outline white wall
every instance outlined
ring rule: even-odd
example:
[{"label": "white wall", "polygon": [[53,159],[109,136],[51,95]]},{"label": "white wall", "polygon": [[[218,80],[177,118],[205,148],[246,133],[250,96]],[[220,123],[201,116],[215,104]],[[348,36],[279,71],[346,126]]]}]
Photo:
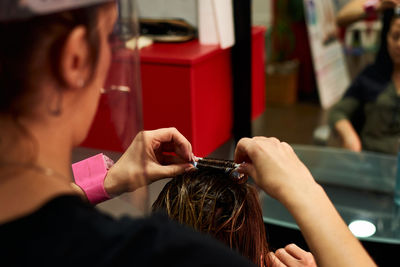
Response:
[{"label": "white wall", "polygon": [[[194,26],[197,26],[197,2],[202,0],[137,0],[139,9],[139,17],[156,18],[182,18]],[[271,0],[252,0],[252,18],[253,24],[260,25],[264,25],[268,27],[268,29],[271,24]]]},{"label": "white wall", "polygon": [[269,29],[272,22],[272,11],[271,0],[253,0],[252,3],[252,23],[255,25],[263,25],[268,27]]},{"label": "white wall", "polygon": [[197,0],[137,0],[138,5],[139,9],[139,16],[149,18],[180,18],[184,19],[188,22],[194,26],[197,26]]}]

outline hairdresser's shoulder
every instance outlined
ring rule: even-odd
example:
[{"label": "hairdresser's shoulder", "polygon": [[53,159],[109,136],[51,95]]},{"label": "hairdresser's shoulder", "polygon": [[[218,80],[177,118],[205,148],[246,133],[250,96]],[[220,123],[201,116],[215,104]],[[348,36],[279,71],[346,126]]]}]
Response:
[{"label": "hairdresser's shoulder", "polygon": [[[116,259],[125,259],[131,257],[133,251],[137,251],[139,258],[134,262],[144,266],[253,266],[253,264],[215,239],[207,235],[193,231],[193,230],[172,221],[162,214],[155,214],[147,218],[131,220],[136,229],[132,233],[132,237],[126,246],[120,250]],[[122,260],[116,261],[123,266]]]},{"label": "hairdresser's shoulder", "polygon": [[92,206],[84,203],[77,197],[63,196],[49,202],[36,212],[14,221],[0,226],[0,231],[2,259],[9,266],[94,266],[98,267],[105,266],[220,266],[251,266],[251,264],[242,257],[208,236],[201,234],[171,221],[164,215],[154,215],[143,218],[124,217],[117,219],[100,212]]},{"label": "hairdresser's shoulder", "polygon": [[[84,213],[88,222],[83,224],[90,225],[86,230],[89,234],[82,236],[84,241],[91,238],[95,240],[88,244],[95,246],[101,255],[103,262],[107,262],[106,266],[172,266],[176,267],[185,266],[253,266],[251,262],[213,238],[207,235],[196,232],[190,228],[179,224],[169,219],[165,214],[157,213],[141,218],[123,217],[118,220],[97,211],[92,213],[90,209]],[[88,257],[88,262],[92,259]],[[99,261],[97,265],[102,265]]]}]

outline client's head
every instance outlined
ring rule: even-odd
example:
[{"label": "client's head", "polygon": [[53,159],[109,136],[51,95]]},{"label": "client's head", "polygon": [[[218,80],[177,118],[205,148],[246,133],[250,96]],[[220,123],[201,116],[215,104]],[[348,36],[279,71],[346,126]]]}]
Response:
[{"label": "client's head", "polygon": [[392,18],[390,25],[389,31],[387,34],[387,46],[388,52],[392,61],[394,65],[400,65],[400,41],[399,43],[400,37],[400,15],[399,11],[395,11]]},{"label": "client's head", "polygon": [[265,256],[268,251],[265,232],[260,205],[256,189],[247,183],[239,184],[223,172],[216,170],[192,170],[176,177],[167,183],[156,200],[153,205],[153,211],[166,211],[169,217],[179,222],[190,226],[199,231],[210,234],[245,256],[259,266],[265,265]]}]

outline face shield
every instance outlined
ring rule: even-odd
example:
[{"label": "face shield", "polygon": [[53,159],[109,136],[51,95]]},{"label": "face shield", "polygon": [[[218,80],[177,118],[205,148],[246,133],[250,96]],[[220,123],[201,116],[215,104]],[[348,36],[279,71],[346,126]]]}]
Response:
[{"label": "face shield", "polygon": [[[103,87],[97,112],[87,137],[81,147],[90,148],[89,150],[82,149],[77,159],[80,160],[101,152],[109,156],[116,161],[129,146],[136,135],[143,128],[142,115],[142,95],[141,91],[139,53],[138,48],[139,24],[136,12],[136,0],[55,0],[1,0],[0,5],[0,22],[23,21],[35,17],[101,4],[114,2],[117,6],[118,16],[113,32],[109,38],[109,43],[111,51],[111,61],[107,77]],[[127,207],[122,211],[137,215],[146,214],[150,207],[147,183],[142,176],[142,181],[137,181],[142,187],[134,192],[123,195],[112,200],[115,204],[104,203],[106,208],[114,214],[113,208],[119,209],[118,201],[124,200],[122,206],[126,206],[127,201],[132,210]],[[145,153],[144,148],[140,148],[134,153]],[[117,210],[117,214],[122,213]]]},{"label": "face shield", "polygon": [[[110,122],[114,125],[110,125],[114,130],[114,136],[110,136],[119,144],[102,145],[103,142],[96,143],[96,138],[91,146],[94,147],[123,152],[127,149],[136,135],[142,128],[142,100],[141,93],[139,53],[137,45],[139,35],[138,20],[135,11],[135,0],[117,0],[118,18],[114,27],[114,31],[109,38],[109,42],[112,54],[112,58],[107,78],[103,88],[101,89],[102,95],[98,113],[109,109]],[[98,121],[93,122],[104,124],[104,117]],[[104,129],[99,128],[100,132],[104,132]]]},{"label": "face shield", "polygon": [[[118,17],[112,34],[109,38],[109,42],[112,54],[112,58],[107,78],[104,85],[96,117],[89,134],[87,141],[91,147],[101,148],[109,150],[124,152],[130,145],[132,141],[139,131],[143,129],[142,104],[142,97],[140,77],[140,62],[138,45],[139,27],[136,4],[136,0],[120,0],[116,2],[118,13]],[[138,181],[142,187],[131,193],[125,193],[113,201],[116,203],[121,200],[130,204],[127,208],[129,213],[136,215],[143,215],[148,213],[150,209],[149,196],[147,184],[143,177],[138,177],[142,181]],[[110,135],[108,139],[114,141],[108,145],[104,145],[104,139],[96,143],[99,138],[94,137],[106,132]],[[144,148],[140,148],[138,152],[136,147],[135,153],[145,153]],[[95,143],[90,145],[91,139]],[[144,162],[141,164],[144,169]],[[129,210],[131,206],[134,210]],[[90,139],[92,135],[94,138]]]}]

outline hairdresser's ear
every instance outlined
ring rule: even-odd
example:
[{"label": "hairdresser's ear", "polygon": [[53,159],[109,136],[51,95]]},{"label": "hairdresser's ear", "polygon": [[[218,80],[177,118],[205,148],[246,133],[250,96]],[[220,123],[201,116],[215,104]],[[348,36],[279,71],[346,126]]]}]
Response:
[{"label": "hairdresser's ear", "polygon": [[60,71],[59,71],[62,81],[67,88],[82,88],[88,76],[90,66],[89,61],[89,49],[86,37],[87,32],[85,27],[81,26],[77,26],[71,31],[66,40],[64,44],[63,48],[61,52],[60,63]]}]

